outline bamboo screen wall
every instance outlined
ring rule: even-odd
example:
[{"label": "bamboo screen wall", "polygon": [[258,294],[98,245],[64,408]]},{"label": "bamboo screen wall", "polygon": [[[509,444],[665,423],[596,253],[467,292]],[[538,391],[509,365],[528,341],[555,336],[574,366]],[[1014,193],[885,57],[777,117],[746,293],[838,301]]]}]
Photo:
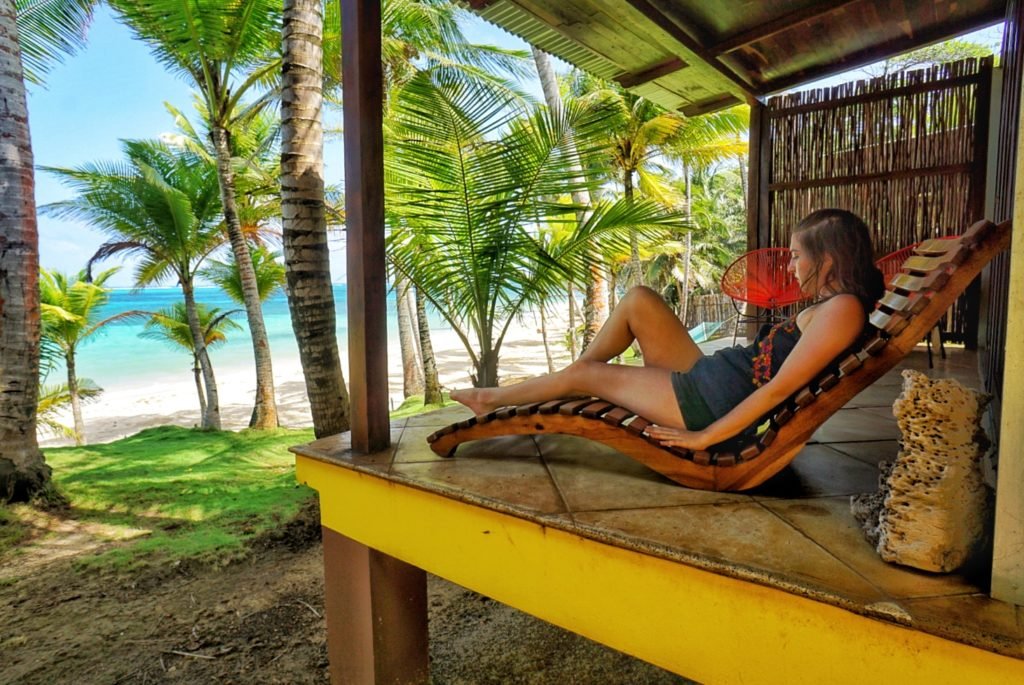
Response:
[{"label": "bamboo screen wall", "polygon": [[[878,257],[923,239],[960,232],[983,214],[987,131],[991,91],[992,59],[973,59],[846,84],[827,89],[805,91],[770,99],[763,114],[762,135],[768,146],[767,159],[761,158],[761,219],[758,226],[758,246],[787,246],[792,227],[811,210],[826,207],[842,207],[858,213],[871,228]],[[978,311],[969,294],[957,305],[947,323],[948,338],[974,345]]]}]

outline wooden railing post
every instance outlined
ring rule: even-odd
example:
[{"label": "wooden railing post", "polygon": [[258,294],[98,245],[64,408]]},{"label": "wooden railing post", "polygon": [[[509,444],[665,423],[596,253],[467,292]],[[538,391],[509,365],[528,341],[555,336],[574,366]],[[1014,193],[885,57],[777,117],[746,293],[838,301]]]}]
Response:
[{"label": "wooden railing post", "polygon": [[386,305],[386,276],[384,242],[384,195],[382,126],[383,80],[381,57],[381,0],[342,0],[343,69],[344,89],[345,196],[347,243],[347,278],[352,448],[367,454],[389,446]]}]

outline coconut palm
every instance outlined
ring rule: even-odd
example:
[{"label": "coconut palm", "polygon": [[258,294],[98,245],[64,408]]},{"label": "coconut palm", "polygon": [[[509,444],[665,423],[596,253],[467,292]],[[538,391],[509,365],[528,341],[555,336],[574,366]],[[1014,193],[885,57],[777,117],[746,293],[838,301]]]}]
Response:
[{"label": "coconut palm", "polygon": [[207,411],[203,418],[203,428],[220,429],[220,413],[216,385],[205,346],[194,295],[194,279],[203,262],[224,241],[219,225],[221,215],[216,171],[192,152],[154,141],[123,141],[125,161],[118,163],[96,163],[75,169],[47,168],[78,194],[72,199],[49,205],[43,209],[56,216],[84,220],[111,236],[111,240],[103,244],[91,259],[89,264],[120,254],[140,257],[134,276],[135,286],[141,288],[174,278],[182,289],[190,327],[203,371],[207,398]]},{"label": "coconut palm", "polygon": [[50,66],[80,46],[94,3],[83,0],[56,0],[30,3],[26,0],[0,0],[0,101],[5,104],[0,123],[0,183],[0,207],[4,208],[0,223],[0,299],[4,304],[4,324],[0,329],[0,445],[4,445],[0,463],[0,502],[28,499],[47,485],[51,474],[36,441],[40,326],[38,303],[38,239],[34,193],[33,155],[28,126],[25,79],[39,83]]},{"label": "coconut palm", "polygon": [[[324,25],[321,0],[286,0],[284,4],[281,121],[282,130],[280,175],[283,246],[286,269],[288,304],[300,358],[316,436],[321,437],[342,432],[350,428],[349,397],[340,361],[336,331],[336,311],[330,269],[327,239],[327,213],[323,172],[323,131],[321,117],[324,81],[323,34]],[[340,44],[340,20],[337,3],[328,3],[334,42]],[[330,65],[341,65],[340,52],[335,59],[325,61]],[[340,82],[340,75],[335,70],[331,81]]]},{"label": "coconut palm", "polygon": [[100,319],[99,312],[109,299],[109,289],[104,286],[105,282],[119,270],[115,268],[101,272],[89,280],[85,271],[69,276],[58,271],[42,269],[40,276],[40,294],[43,338],[55,344],[59,350],[67,372],[67,391],[73,416],[75,440],[80,446],[84,441],[84,427],[76,366],[76,354],[79,347],[91,341],[98,332],[113,322],[137,316],[138,312],[131,311]]},{"label": "coconut palm", "polygon": [[[257,288],[261,302],[265,301],[285,284],[285,266],[277,260],[282,255],[263,246],[254,246],[250,253],[254,272],[256,276]],[[244,296],[242,288],[240,270],[232,252],[226,262],[211,259],[209,266],[202,270],[201,276],[218,286],[234,301],[244,305]]]},{"label": "coconut palm", "polygon": [[[254,415],[255,428],[274,428],[278,424],[270,348],[249,251],[238,212],[231,140],[235,133],[269,104],[275,95],[280,63],[277,47],[280,37],[281,5],[273,0],[110,0],[110,4],[137,36],[151,47],[157,59],[195,85],[201,94],[209,117],[209,138],[214,151],[224,219],[232,250],[240,267],[247,315],[254,353],[257,381]],[[246,97],[262,93],[244,108],[240,106]]]},{"label": "coconut palm", "polygon": [[[176,348],[187,350],[191,353],[193,361],[193,374],[202,416],[207,412],[207,399],[204,391],[202,368],[189,321],[189,314],[186,302],[182,301],[152,313],[146,323],[140,337],[162,341]],[[204,304],[197,302],[195,306],[196,315],[199,321],[204,346],[207,350],[227,341],[226,333],[230,330],[243,330],[230,317],[241,311],[236,309],[223,312],[218,307],[211,308]],[[210,374],[213,378],[212,365]]]},{"label": "coconut palm", "polygon": [[[82,435],[80,431],[65,425],[60,420],[60,415],[66,408],[72,404],[72,394],[68,384],[46,384],[40,383],[38,390],[39,394],[37,406],[37,424],[39,430],[59,436],[75,440],[77,444],[81,444]],[[98,399],[103,392],[92,380],[85,378],[77,378],[76,383],[77,403],[85,403]]]},{"label": "coconut palm", "polygon": [[[588,346],[608,317],[605,281],[602,265],[596,259],[585,285],[584,312],[585,322],[583,340],[584,349]],[[548,108],[559,111],[562,107],[562,97],[554,70],[548,55],[537,47],[533,47],[532,51]],[[573,202],[582,206],[590,206],[590,196],[584,189],[573,194]],[[544,308],[541,307],[542,323],[544,319]],[[549,367],[551,366],[550,355],[548,355]],[[586,217],[581,215],[578,220],[582,220]],[[578,173],[583,174],[581,168]]]},{"label": "coconut palm", "polygon": [[[496,385],[500,347],[510,325],[528,307],[560,291],[567,274],[583,280],[590,264],[588,247],[598,238],[614,240],[629,228],[679,226],[680,216],[645,202],[598,203],[584,222],[577,222],[575,205],[552,200],[588,184],[569,163],[578,156],[584,169],[599,163],[604,149],[593,142],[607,124],[610,112],[598,103],[586,106],[570,102],[560,113],[542,109],[527,113],[514,111],[515,102],[495,90],[444,71],[419,73],[395,95],[389,177],[394,212],[410,230],[392,230],[388,244],[394,264],[407,275],[458,334],[475,368],[474,383],[478,386]],[[554,251],[546,250],[533,229],[543,221],[572,223],[571,236]],[[574,138],[579,151],[574,152],[568,142]]]},{"label": "coconut palm", "polygon": [[[621,183],[625,197],[631,199],[637,189],[645,196],[668,205],[683,204],[667,181],[664,167],[658,163],[660,159],[682,163],[685,169],[690,169],[722,159],[732,158],[746,150],[746,145],[739,137],[749,125],[746,109],[742,107],[692,118],[667,110],[618,86],[575,71],[569,87],[574,96],[606,99],[615,103],[616,114],[607,130],[608,150],[616,180]],[[631,238],[629,263],[631,283],[639,283],[641,279],[639,242],[634,234]]]}]

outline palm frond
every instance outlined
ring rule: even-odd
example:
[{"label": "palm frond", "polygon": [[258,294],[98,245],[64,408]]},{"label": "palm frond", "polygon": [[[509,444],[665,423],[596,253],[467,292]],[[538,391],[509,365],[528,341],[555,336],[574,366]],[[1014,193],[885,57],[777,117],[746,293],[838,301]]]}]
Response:
[{"label": "palm frond", "polygon": [[94,7],[98,4],[98,0],[15,0],[16,20],[25,80],[35,84],[42,84],[49,71],[66,57],[74,54],[85,45],[85,32],[92,20]]}]

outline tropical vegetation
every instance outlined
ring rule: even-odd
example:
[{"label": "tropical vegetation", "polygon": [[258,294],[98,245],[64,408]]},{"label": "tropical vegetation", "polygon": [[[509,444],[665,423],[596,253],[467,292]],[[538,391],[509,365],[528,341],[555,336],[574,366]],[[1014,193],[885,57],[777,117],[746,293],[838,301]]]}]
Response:
[{"label": "tropical vegetation", "polygon": [[[195,298],[195,278],[204,261],[224,242],[220,226],[221,209],[216,170],[193,152],[155,141],[123,141],[123,162],[89,164],[76,168],[47,168],[77,193],[72,199],[48,205],[44,210],[55,216],[85,220],[111,236],[90,259],[90,265],[115,255],[126,254],[139,259],[133,276],[136,287],[158,284],[173,278],[182,289],[191,333],[203,373],[206,395],[206,408],[201,425],[208,429],[220,429],[221,423],[217,387],[205,345]],[[246,257],[251,271],[253,263],[247,253]]]},{"label": "tropical vegetation", "polygon": [[[189,320],[189,311],[186,303],[183,301],[151,313],[140,336],[146,338],[161,341],[175,348],[182,349],[190,353],[193,360],[193,375],[198,397],[201,415],[205,415],[207,410],[207,402],[200,359],[196,347]],[[219,308],[207,306],[197,302],[194,309],[200,325],[204,348],[208,350],[227,341],[227,332],[242,328],[230,318],[240,310],[223,311]],[[211,363],[210,378],[214,377]]]},{"label": "tropical vegetation", "polygon": [[51,472],[39,449],[36,435],[38,392],[40,321],[38,317],[38,237],[35,212],[33,154],[28,126],[25,80],[39,83],[52,65],[81,46],[84,30],[91,18],[94,3],[84,0],[29,4],[28,0],[0,0],[0,101],[5,103],[4,117],[0,117],[0,138],[6,142],[0,149],[0,205],[5,209],[0,225],[0,240],[6,245],[0,252],[0,301],[4,302],[4,325],[0,330],[0,442],[5,448],[0,460],[0,502],[28,499],[47,488]]},{"label": "tropical vegetation", "polygon": [[[92,341],[104,327],[117,321],[136,316],[137,312],[125,312],[101,319],[99,314],[109,298],[109,290],[104,285],[119,269],[109,269],[89,278],[85,270],[70,276],[55,270],[44,269],[40,272],[40,298],[43,340],[55,346],[59,351],[67,373],[67,386],[48,387],[47,407],[55,408],[65,395],[72,410],[74,425],[72,434],[77,444],[82,445],[85,439],[85,428],[81,410],[82,392],[77,374],[76,353],[80,346]],[[96,396],[98,389],[90,380],[88,396]]]},{"label": "tropical vegetation", "polygon": [[[593,188],[593,181],[579,175],[572,162],[578,159],[584,169],[601,165],[604,151],[600,138],[613,113],[604,101],[569,103],[557,113],[545,108],[525,110],[506,92],[443,70],[418,73],[394,95],[389,158],[392,223],[388,246],[395,266],[409,277],[458,334],[474,367],[473,382],[480,387],[497,384],[500,348],[509,326],[529,308],[556,295],[566,277],[587,278],[592,252],[587,249],[599,240],[613,245],[628,230],[680,227],[681,216],[652,202],[622,199],[594,204],[583,222],[577,220],[577,207],[563,197],[577,188]],[[564,240],[546,246],[537,235],[540,224],[568,223],[573,226]]]},{"label": "tropical vegetation", "polygon": [[[396,284],[407,278],[402,350],[416,378],[423,378],[429,402],[441,398],[425,309],[433,308],[455,329],[472,361],[476,384],[497,383],[502,342],[509,328],[531,310],[549,313],[561,307],[595,330],[605,304],[613,304],[623,283],[647,280],[675,300],[683,317],[688,293],[713,289],[714,275],[728,256],[743,226],[725,218],[743,181],[732,161],[743,146],[743,110],[693,120],[663,110],[615,86],[576,74],[558,83],[543,53],[533,52],[548,106],[536,105],[516,82],[532,72],[526,53],[470,44],[460,26],[461,10],[446,0],[385,0],[382,6],[389,249]],[[204,427],[220,426],[216,382],[207,352],[209,311],[195,299],[196,278],[213,282],[244,304],[257,364],[257,390],[253,426],[276,426],[271,357],[259,304],[284,279],[318,436],[348,428],[347,391],[338,356],[334,302],[327,252],[327,226],[344,220],[323,180],[321,108],[339,105],[340,4],[335,0],[242,0],[230,3],[208,0],[110,0],[113,11],[166,67],[196,87],[197,124],[168,103],[179,133],[162,141],[128,141],[121,161],[54,170],[77,195],[46,210],[56,216],[83,219],[110,235],[90,264],[122,253],[140,259],[133,278],[137,288],[177,280],[185,299],[164,323],[176,318],[176,334],[194,351]],[[93,3],[85,0],[16,1],[26,77],[38,82],[55,60],[82,45]],[[37,409],[37,388],[4,399],[21,403],[20,432]],[[28,345],[5,345],[4,354],[27,361],[33,379],[31,321],[24,322]],[[82,428],[73,374],[65,384],[79,436]],[[46,471],[37,448],[29,446],[20,461],[34,461],[38,481]],[[580,291],[588,293],[582,308],[574,301]],[[232,248],[225,258],[216,254],[223,244]]]},{"label": "tropical vegetation", "polygon": [[[201,95],[208,118],[209,139],[214,152],[224,222],[232,250],[239,267],[256,368],[257,385],[252,428],[275,428],[278,423],[270,349],[249,250],[239,215],[231,141],[236,132],[273,102],[281,63],[276,47],[280,35],[281,5],[273,0],[240,0],[233,2],[218,0],[109,0],[122,19],[138,37],[150,46],[158,60],[194,84]],[[241,107],[245,97],[256,96],[248,105]]]}]

